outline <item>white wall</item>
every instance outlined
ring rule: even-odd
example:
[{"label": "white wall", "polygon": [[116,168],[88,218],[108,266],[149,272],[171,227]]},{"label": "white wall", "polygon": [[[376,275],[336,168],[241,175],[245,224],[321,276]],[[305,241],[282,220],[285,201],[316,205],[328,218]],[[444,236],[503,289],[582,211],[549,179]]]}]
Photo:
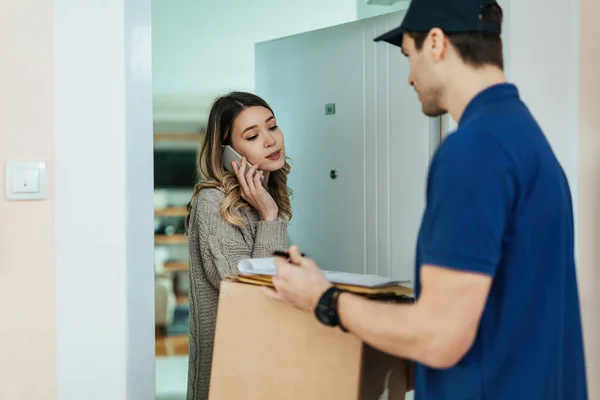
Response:
[{"label": "white wall", "polygon": [[[542,0],[531,0],[525,1],[511,0],[499,2],[505,7],[506,20],[505,27],[508,78],[517,84],[523,97],[545,132],[566,172],[575,196],[575,204],[577,196],[578,79],[579,2],[575,0],[549,2]],[[561,30],[544,29],[550,21],[560,21]],[[531,28],[539,25],[539,29]]]},{"label": "white wall", "polygon": [[[289,183],[294,192],[292,203],[294,215],[289,228],[290,238],[325,269],[358,273],[371,273],[411,281],[414,274],[414,247],[423,210],[426,178],[430,155],[439,143],[440,133],[439,119],[429,119],[423,115],[417,97],[405,81],[409,71],[408,61],[398,50],[384,43],[373,43],[373,38],[400,24],[402,12],[358,21],[282,39],[259,43],[256,48],[256,92],[271,101],[286,139],[286,147],[292,166]],[[325,106],[334,102],[337,110],[333,115],[325,115]],[[340,174],[334,181],[329,177],[333,168]],[[269,60],[281,56],[281,62],[275,66]],[[327,73],[319,72],[327,65]]]},{"label": "white wall", "polygon": [[[155,121],[165,121],[203,120],[207,115],[209,104],[215,96],[230,90],[252,91],[254,87],[254,43],[350,21],[356,18],[355,0],[305,0],[301,1],[257,0],[202,1],[198,0],[152,0],[153,58],[153,85],[155,108]],[[272,61],[277,64],[277,57]]]},{"label": "white wall", "polygon": [[403,0],[390,6],[377,5],[367,4],[366,0],[356,0],[356,13],[357,19],[369,18],[372,17],[397,11],[402,11],[407,9],[410,2],[411,1]]},{"label": "white wall", "polygon": [[[150,0],[54,0],[54,95],[56,182],[56,214],[57,356],[56,360],[58,400],[154,399],[154,312],[152,159],[151,42]],[[54,302],[50,297],[39,302]]]}]

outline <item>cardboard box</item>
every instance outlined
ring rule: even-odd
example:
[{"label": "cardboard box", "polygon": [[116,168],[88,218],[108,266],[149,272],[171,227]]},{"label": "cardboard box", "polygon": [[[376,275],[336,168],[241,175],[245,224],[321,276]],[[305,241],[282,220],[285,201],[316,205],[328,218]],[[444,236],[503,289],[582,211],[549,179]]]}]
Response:
[{"label": "cardboard box", "polygon": [[404,399],[407,388],[409,362],[382,353],[364,344],[352,335],[320,324],[312,314],[302,312],[288,305],[270,299],[260,292],[258,286],[223,280],[221,287],[211,375],[210,400],[334,400],[363,400]]}]

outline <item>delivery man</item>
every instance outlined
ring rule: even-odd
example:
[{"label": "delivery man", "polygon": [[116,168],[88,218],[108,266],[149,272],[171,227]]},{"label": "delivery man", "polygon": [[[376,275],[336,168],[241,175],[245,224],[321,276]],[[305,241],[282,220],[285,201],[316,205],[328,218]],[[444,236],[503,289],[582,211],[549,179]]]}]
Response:
[{"label": "delivery man", "polygon": [[409,84],[414,87],[426,116],[439,116],[449,112],[459,127],[442,143],[431,162],[427,185],[426,204],[416,247],[415,303],[408,305],[376,302],[333,288],[313,261],[302,257],[297,247],[290,248],[290,258],[276,257],[275,289],[264,293],[314,314],[324,324],[341,327],[377,349],[416,362],[415,392],[417,400],[469,399],[587,400],[584,352],[574,252],[574,226],[570,191],[567,179],[540,127],[521,99],[517,88],[505,80],[501,37],[502,9],[492,0],[412,0],[401,26],[375,39],[398,46],[410,62]]}]

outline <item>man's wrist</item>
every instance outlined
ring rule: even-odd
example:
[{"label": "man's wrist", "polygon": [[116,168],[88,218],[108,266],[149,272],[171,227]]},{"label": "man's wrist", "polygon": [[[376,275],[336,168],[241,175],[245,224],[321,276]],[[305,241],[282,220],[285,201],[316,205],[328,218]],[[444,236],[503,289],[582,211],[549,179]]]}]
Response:
[{"label": "man's wrist", "polygon": [[330,289],[334,286],[332,284],[328,284],[330,285],[325,286],[320,289],[315,291],[315,297],[313,300],[313,305],[312,310],[308,310],[314,312],[318,306],[321,299],[329,289]]},{"label": "man's wrist", "polygon": [[315,303],[314,312],[318,320],[323,324],[334,327],[339,327],[343,332],[349,332],[342,323],[339,314],[339,297],[346,293],[345,291],[330,285],[323,291],[318,291],[321,293]]},{"label": "man's wrist", "polygon": [[342,314],[341,310],[343,306],[342,305],[343,301],[344,303],[350,295],[350,293],[345,291],[341,291],[338,296],[337,299],[337,304],[336,309],[338,317],[339,325],[340,329],[345,332],[349,332],[349,330],[346,325],[342,319]]}]

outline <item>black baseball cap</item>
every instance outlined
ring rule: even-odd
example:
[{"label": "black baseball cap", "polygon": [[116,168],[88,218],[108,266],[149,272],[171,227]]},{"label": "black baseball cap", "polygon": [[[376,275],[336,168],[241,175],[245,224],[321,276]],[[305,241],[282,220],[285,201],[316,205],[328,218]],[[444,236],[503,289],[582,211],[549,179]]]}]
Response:
[{"label": "black baseball cap", "polygon": [[501,35],[501,25],[490,21],[483,20],[482,13],[486,7],[496,6],[500,8],[495,0],[412,0],[400,26],[386,33],[375,38],[374,41],[383,41],[401,47],[404,32],[408,31],[421,32],[428,32],[434,28],[438,28],[447,33],[487,32]]}]

